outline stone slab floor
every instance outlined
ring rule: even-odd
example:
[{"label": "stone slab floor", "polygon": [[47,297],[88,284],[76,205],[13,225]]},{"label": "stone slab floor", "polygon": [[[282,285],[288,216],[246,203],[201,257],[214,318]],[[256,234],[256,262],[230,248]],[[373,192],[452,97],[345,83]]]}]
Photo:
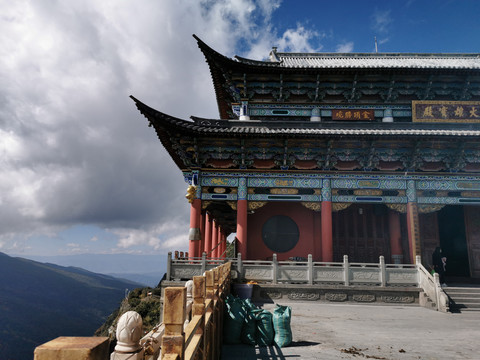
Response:
[{"label": "stone slab floor", "polygon": [[[242,360],[259,359],[369,359],[408,360],[412,359],[433,360],[467,359],[480,360],[480,312],[442,313],[416,306],[399,306],[332,304],[305,302],[281,302],[280,305],[288,305],[292,307],[292,322],[293,342],[292,346],[283,348],[240,345],[224,345],[222,349],[222,359]],[[263,308],[273,310],[275,304],[265,304]]]}]

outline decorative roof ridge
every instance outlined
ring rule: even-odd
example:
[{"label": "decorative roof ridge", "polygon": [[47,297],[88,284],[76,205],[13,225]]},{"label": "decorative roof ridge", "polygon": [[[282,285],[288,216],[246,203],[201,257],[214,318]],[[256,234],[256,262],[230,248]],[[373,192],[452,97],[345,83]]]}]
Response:
[{"label": "decorative roof ridge", "polygon": [[278,61],[264,60],[254,60],[238,56],[239,55],[235,55],[234,58],[241,63],[255,64],[265,66],[277,66],[283,63],[283,60]]},{"label": "decorative roof ridge", "polygon": [[192,35],[197,42],[197,45],[208,59],[207,54],[211,54],[229,61],[235,61],[235,60],[215,50],[204,42],[199,37],[194,34],[192,34]]},{"label": "decorative roof ridge", "polygon": [[[290,57],[315,58],[319,57],[332,58],[403,58],[480,58],[480,53],[406,53],[358,53],[354,52],[350,53],[323,52],[315,53],[305,53],[283,52],[276,52],[276,54],[280,59],[283,57]],[[253,61],[258,61],[256,60],[251,60],[242,58],[242,60]]]},{"label": "decorative roof ridge", "polygon": [[[397,60],[417,59],[420,60],[458,60],[480,60],[480,53],[384,53],[352,53],[321,52],[313,53],[277,52],[275,47],[270,53],[270,59],[264,60],[258,60],[250,59],[236,55],[231,58],[220,53],[209,46],[197,36],[193,35],[200,49],[204,54],[211,67],[210,61],[211,57],[233,63],[245,65],[268,67],[296,68],[301,67],[308,68],[320,66],[312,64],[293,64],[288,60],[301,59],[306,60],[311,59],[311,61],[324,59],[353,60]],[[453,64],[447,68],[467,68],[464,66],[457,66]],[[423,65],[418,68],[428,67],[436,68],[439,66]],[[345,67],[345,64],[338,63],[338,67]],[[368,67],[368,65],[363,65],[360,67]],[[412,65],[405,66],[410,68]],[[378,65],[373,66],[378,68]]]},{"label": "decorative roof ridge", "polygon": [[149,121],[151,120],[150,115],[157,119],[161,121],[165,121],[177,125],[190,125],[195,124],[191,121],[175,117],[159,111],[149,106],[137,99],[132,95],[128,96],[135,102],[137,108]]}]

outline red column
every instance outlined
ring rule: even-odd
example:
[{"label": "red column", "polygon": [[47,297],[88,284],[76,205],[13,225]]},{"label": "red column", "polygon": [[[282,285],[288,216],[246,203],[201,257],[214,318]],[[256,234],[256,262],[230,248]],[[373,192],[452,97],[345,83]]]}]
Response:
[{"label": "red column", "polygon": [[[214,219],[214,221],[212,224],[212,250],[217,245],[218,239],[218,226],[216,221]],[[211,253],[211,257],[216,257],[216,249]]]},{"label": "red column", "polygon": [[313,228],[314,233],[313,242],[313,260],[316,261],[321,261],[322,257],[322,245],[321,240],[322,242],[321,231],[321,213],[319,212],[314,212],[313,214],[314,224]]},{"label": "red column", "polygon": [[191,258],[197,256],[201,240],[200,228],[201,212],[201,199],[194,199],[192,203],[191,202],[190,217],[189,244],[189,257]]},{"label": "red column", "polygon": [[205,235],[204,252],[206,252],[207,256],[211,256],[209,254],[212,248],[212,228],[213,224],[210,213],[207,212],[205,218]]},{"label": "red column", "polygon": [[332,227],[332,205],[331,201],[322,201],[321,208],[321,221],[322,243],[321,250],[323,262],[333,262],[333,250]]},{"label": "red column", "polygon": [[403,252],[401,240],[400,214],[397,212],[390,209],[389,212],[389,232],[390,238],[391,256],[393,264],[401,264],[403,261]]},{"label": "red column", "polygon": [[195,256],[201,257],[204,250],[205,244],[205,224],[206,212],[204,212],[201,214],[200,223],[200,230],[201,238],[200,245],[198,249],[198,254]]},{"label": "red column", "polygon": [[419,228],[418,211],[416,202],[407,202],[407,222],[410,256],[410,260],[412,264],[415,264],[416,259],[416,255],[421,255],[420,247]]},{"label": "red column", "polygon": [[247,200],[237,200],[237,221],[236,236],[238,240],[237,252],[242,253],[242,259],[248,259],[247,252]]}]

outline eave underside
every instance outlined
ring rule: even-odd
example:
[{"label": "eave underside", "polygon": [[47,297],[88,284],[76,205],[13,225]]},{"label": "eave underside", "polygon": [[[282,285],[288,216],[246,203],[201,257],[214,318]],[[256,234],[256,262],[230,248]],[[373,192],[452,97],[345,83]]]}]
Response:
[{"label": "eave underside", "polygon": [[196,118],[193,122],[172,117],[157,111],[134,99],[139,109],[154,127],[160,140],[179,168],[183,170],[200,169],[258,170],[269,171],[277,170],[310,171],[436,172],[437,173],[480,172],[480,146],[477,140],[480,135],[480,124],[443,124],[379,123],[374,125],[367,123],[294,123],[297,127],[284,123],[269,127],[263,123],[200,119]]}]

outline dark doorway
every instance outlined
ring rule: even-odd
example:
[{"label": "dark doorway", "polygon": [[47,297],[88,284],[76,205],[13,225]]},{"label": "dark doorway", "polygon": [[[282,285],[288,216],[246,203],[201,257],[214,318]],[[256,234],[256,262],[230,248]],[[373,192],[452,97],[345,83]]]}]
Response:
[{"label": "dark doorway", "polygon": [[353,204],[346,209],[332,213],[333,231],[333,241],[334,261],[343,261],[343,255],[349,255],[349,262],[375,263],[379,263],[379,256],[383,255],[388,263],[390,259],[390,246],[388,230],[388,210],[386,206],[382,204]]},{"label": "dark doorway", "polygon": [[466,238],[463,206],[449,205],[451,206],[446,206],[438,212],[438,221],[440,244],[442,251],[447,258],[447,276],[457,276],[466,277],[470,276],[467,245]]}]

